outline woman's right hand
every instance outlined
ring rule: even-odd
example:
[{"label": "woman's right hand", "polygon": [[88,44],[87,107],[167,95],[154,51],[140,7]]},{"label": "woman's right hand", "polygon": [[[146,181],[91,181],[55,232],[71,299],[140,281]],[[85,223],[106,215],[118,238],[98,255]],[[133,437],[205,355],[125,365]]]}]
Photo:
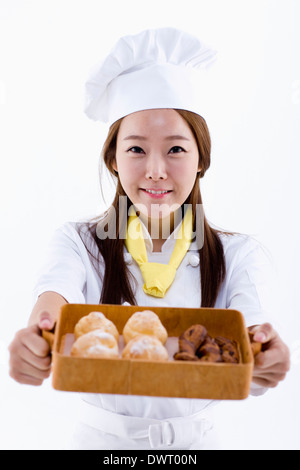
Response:
[{"label": "woman's right hand", "polygon": [[37,323],[21,330],[17,332],[9,347],[10,357],[9,365],[10,367],[10,375],[13,379],[22,384],[37,385],[41,385],[46,378],[48,378],[51,372],[51,357],[49,344],[42,336],[42,330],[51,330],[54,326],[55,320],[51,318],[50,313],[43,312],[39,315]]}]

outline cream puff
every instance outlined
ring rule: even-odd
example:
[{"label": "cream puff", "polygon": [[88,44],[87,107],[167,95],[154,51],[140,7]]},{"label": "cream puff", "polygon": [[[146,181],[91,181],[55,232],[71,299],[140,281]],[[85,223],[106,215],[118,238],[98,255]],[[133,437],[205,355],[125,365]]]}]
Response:
[{"label": "cream puff", "polygon": [[94,311],[85,316],[81,318],[75,326],[74,330],[74,334],[76,339],[85,334],[91,331],[100,329],[108,333],[112,334],[115,338],[118,343],[119,337],[119,333],[114,323],[107,318],[103,313],[98,311]]},{"label": "cream puff", "polygon": [[125,359],[139,359],[157,361],[168,361],[169,357],[167,350],[165,347],[157,337],[148,335],[137,335],[128,342],[122,352],[122,357]]},{"label": "cream puff", "polygon": [[73,344],[71,350],[71,355],[79,357],[100,358],[119,358],[119,349],[118,344],[115,337],[111,334],[100,329],[101,330],[94,330],[80,336]]},{"label": "cream puff", "polygon": [[159,316],[155,313],[149,310],[143,310],[145,311],[136,312],[130,317],[125,325],[123,330],[123,334],[124,340],[126,344],[137,335],[149,335],[157,337],[161,341],[162,345],[166,343],[168,335],[166,329],[161,322]]}]

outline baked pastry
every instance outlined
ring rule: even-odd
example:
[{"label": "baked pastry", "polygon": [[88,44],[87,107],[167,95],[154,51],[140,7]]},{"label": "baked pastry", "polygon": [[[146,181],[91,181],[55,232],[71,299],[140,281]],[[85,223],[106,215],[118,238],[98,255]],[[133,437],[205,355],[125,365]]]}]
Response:
[{"label": "baked pastry", "polygon": [[205,339],[207,335],[207,331],[205,327],[201,325],[196,324],[188,328],[179,338],[179,351],[174,356],[175,359],[180,360],[189,360],[194,361],[199,359],[196,355],[196,352],[201,345]]},{"label": "baked pastry", "polygon": [[226,363],[238,363],[239,361],[239,355],[237,345],[235,341],[220,336],[216,336],[215,340],[219,347],[221,352],[222,357],[222,361]]},{"label": "baked pastry", "polygon": [[161,341],[162,345],[166,343],[168,336],[167,331],[161,322],[159,316],[155,313],[149,310],[145,310],[140,312],[136,312],[130,317],[125,325],[123,330],[123,334],[124,340],[126,344],[137,335],[149,335],[157,337]]},{"label": "baked pastry", "polygon": [[89,332],[94,330],[101,329],[111,334],[115,337],[117,343],[119,339],[119,333],[116,327],[113,322],[108,319],[102,312],[94,311],[85,316],[81,318],[75,326],[74,330],[74,334],[76,339],[85,334]]},{"label": "baked pastry", "polygon": [[119,357],[119,349],[118,344],[115,337],[111,334],[100,329],[101,330],[94,330],[80,336],[73,344],[71,350],[71,355],[73,356],[95,358],[104,358]]},{"label": "baked pastry", "polygon": [[198,361],[214,363],[218,363],[222,362],[227,363],[239,363],[239,355],[237,343],[235,341],[219,336],[214,338],[208,335],[206,328],[202,325],[196,324],[188,328],[179,338],[179,351],[174,354],[174,360],[194,361]]},{"label": "baked pastry", "polygon": [[126,345],[122,352],[122,357],[126,359],[140,359],[156,361],[165,361],[169,359],[169,356],[167,350],[160,340],[156,336],[146,335],[135,335]]},{"label": "baked pastry", "polygon": [[219,362],[223,362],[222,358],[222,354],[220,348],[214,339],[207,335],[207,336],[200,347],[196,352],[197,357],[199,357],[200,361],[205,362],[210,362],[214,363]]}]

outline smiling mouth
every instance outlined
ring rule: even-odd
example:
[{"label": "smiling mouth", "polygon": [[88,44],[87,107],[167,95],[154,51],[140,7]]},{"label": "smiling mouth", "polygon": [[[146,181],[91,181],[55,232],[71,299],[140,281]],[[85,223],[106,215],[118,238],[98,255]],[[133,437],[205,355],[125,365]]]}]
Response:
[{"label": "smiling mouth", "polygon": [[158,190],[146,189],[142,188],[143,191],[150,194],[157,195],[163,195],[171,192],[171,190]]}]

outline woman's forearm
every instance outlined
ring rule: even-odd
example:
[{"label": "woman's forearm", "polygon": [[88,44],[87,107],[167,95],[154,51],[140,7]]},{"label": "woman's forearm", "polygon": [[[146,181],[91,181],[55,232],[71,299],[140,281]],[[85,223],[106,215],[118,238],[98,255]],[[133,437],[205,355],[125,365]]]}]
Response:
[{"label": "woman's forearm", "polygon": [[53,320],[53,323],[55,323],[58,317],[61,307],[68,302],[59,294],[51,291],[47,291],[40,295],[32,311],[31,315],[29,319],[28,326],[34,325],[35,324],[39,324],[44,313],[48,315],[46,317]]}]

